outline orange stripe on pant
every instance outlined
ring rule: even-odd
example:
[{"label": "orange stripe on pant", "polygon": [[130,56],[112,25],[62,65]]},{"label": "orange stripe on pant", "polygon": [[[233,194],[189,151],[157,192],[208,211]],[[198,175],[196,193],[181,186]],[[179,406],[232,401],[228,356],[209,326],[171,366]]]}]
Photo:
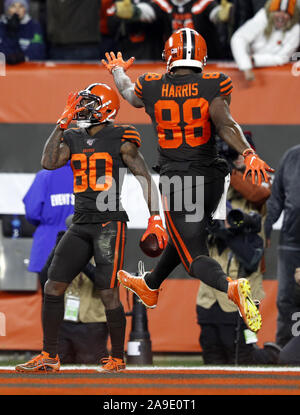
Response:
[{"label": "orange stripe on pant", "polygon": [[113,272],[111,280],[110,288],[113,288],[115,283],[116,276],[118,265],[119,253],[119,249],[121,230],[121,223],[119,220],[117,223],[117,229],[118,227],[117,233],[116,240],[114,257],[114,261]]},{"label": "orange stripe on pant", "polygon": [[176,240],[173,235],[171,230],[170,225],[169,226],[167,215],[166,217],[166,226],[170,237],[180,257],[181,261],[181,262],[187,271],[188,273],[189,269],[188,266],[185,261],[177,244]]},{"label": "orange stripe on pant", "polygon": [[121,245],[121,254],[120,263],[118,269],[122,269],[123,267],[124,256],[125,240],[125,223],[122,223],[122,228]]},{"label": "orange stripe on pant", "polygon": [[[174,244],[180,257],[183,264],[188,272],[189,272],[189,268],[193,260],[187,248],[177,230],[173,222],[169,211],[166,197],[164,197],[164,203],[165,213],[167,221],[168,229],[169,233]],[[186,259],[184,259],[180,250],[178,246],[178,243],[180,247]]]}]

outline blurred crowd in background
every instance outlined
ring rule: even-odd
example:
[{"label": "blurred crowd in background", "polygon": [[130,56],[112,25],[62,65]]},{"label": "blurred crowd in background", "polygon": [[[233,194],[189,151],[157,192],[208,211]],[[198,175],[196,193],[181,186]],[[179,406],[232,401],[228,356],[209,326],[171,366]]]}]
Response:
[{"label": "blurred crowd in background", "polygon": [[288,62],[299,48],[300,40],[299,11],[300,0],[116,0],[1,0],[0,5],[0,51],[5,53],[8,65],[31,60],[81,61],[99,60],[104,57],[106,51],[121,51],[126,59],[133,56],[140,61],[160,61],[165,40],[177,29],[187,27],[195,29],[205,38],[208,48],[208,60],[235,60],[240,70],[244,72],[246,80],[254,79],[253,67],[282,65]]}]

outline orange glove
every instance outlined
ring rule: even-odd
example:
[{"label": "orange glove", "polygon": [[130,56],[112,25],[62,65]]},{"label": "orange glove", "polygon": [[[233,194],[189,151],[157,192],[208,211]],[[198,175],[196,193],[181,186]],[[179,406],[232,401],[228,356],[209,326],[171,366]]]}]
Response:
[{"label": "orange glove", "polygon": [[146,231],[143,235],[141,239],[141,242],[143,242],[149,234],[155,234],[157,238],[158,242],[160,248],[163,249],[167,246],[168,238],[168,236],[166,230],[164,229],[161,217],[158,215],[154,215],[149,218],[148,223],[148,227]]},{"label": "orange glove", "polygon": [[114,53],[115,52],[109,52],[111,53],[106,52],[105,54],[107,61],[107,62],[103,59],[102,58],[102,63],[111,74],[113,70],[118,67],[122,67],[126,73],[128,68],[132,65],[135,59],[136,58],[132,57],[126,61],[123,60],[122,53],[120,52],[117,53],[117,58]]},{"label": "orange glove", "polygon": [[251,172],[252,178],[252,183],[255,184],[255,177],[257,173],[258,183],[256,184],[260,185],[262,181],[262,174],[263,176],[265,181],[269,183],[269,177],[265,171],[272,172],[276,171],[272,168],[266,163],[261,159],[259,157],[252,148],[247,148],[243,153],[244,160],[246,167],[243,177],[244,181],[249,172]]},{"label": "orange glove", "polygon": [[77,104],[79,103],[82,98],[81,96],[77,97],[77,93],[70,93],[68,97],[67,103],[65,108],[60,118],[58,119],[57,124],[60,124],[60,128],[64,130],[67,129],[75,114],[81,111],[81,110],[85,108],[83,107],[76,109]]}]

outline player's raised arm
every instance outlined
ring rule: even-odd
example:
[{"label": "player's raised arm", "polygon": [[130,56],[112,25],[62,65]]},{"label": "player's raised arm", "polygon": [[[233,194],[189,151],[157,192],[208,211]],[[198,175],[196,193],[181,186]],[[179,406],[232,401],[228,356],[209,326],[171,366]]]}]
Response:
[{"label": "player's raised arm", "polygon": [[42,167],[46,169],[51,170],[61,167],[66,164],[70,157],[70,150],[67,144],[62,141],[64,131],[67,129],[75,114],[83,108],[75,108],[82,97],[77,97],[77,94],[70,93],[68,99],[66,106],[61,116],[57,122],[57,125],[47,140],[44,147],[41,162]]},{"label": "player's raised arm", "polygon": [[221,96],[213,99],[210,106],[210,116],[216,128],[217,134],[229,145],[244,156],[246,168],[244,175],[244,180],[249,172],[252,176],[252,182],[255,183],[256,174],[258,184],[261,184],[263,178],[267,183],[269,179],[267,172],[274,172],[274,170],[261,159],[249,145],[238,123],[232,118],[230,111],[230,96]]},{"label": "player's raised arm", "polygon": [[70,150],[67,144],[61,141],[63,136],[63,131],[57,125],[47,140],[44,147],[41,162],[42,168],[49,170],[53,170],[61,167],[66,164],[70,157]]},{"label": "player's raised arm", "polygon": [[107,53],[105,54],[107,61],[102,58],[102,63],[109,72],[113,75],[115,84],[118,90],[122,97],[135,107],[139,108],[144,106],[143,102],[135,95],[134,90],[134,84],[131,80],[125,73],[129,67],[133,64],[135,58],[133,57],[126,61],[123,60],[121,51],[117,53],[117,58],[113,52]]},{"label": "player's raised arm", "polygon": [[141,240],[142,241],[151,233],[156,234],[160,248],[164,249],[167,245],[168,237],[166,231],[163,226],[162,220],[159,214],[159,196],[157,188],[153,180],[150,172],[146,164],[142,155],[138,150],[137,146],[130,142],[125,142],[121,147],[121,151],[122,159],[129,169],[137,179],[142,187],[144,198],[147,204],[150,213],[150,217],[148,223],[148,227]]}]

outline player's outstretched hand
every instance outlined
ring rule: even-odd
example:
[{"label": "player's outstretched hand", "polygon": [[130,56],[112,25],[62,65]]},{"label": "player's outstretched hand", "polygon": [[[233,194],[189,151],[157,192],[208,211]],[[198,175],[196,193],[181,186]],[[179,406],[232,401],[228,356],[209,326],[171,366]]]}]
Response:
[{"label": "player's outstretched hand", "polygon": [[244,160],[246,167],[243,177],[244,181],[249,172],[251,173],[252,177],[252,183],[255,184],[256,174],[257,176],[257,183],[259,186],[262,182],[262,175],[266,182],[269,182],[269,176],[267,175],[267,171],[273,173],[275,170],[272,168],[257,155],[254,151],[255,150],[248,148],[250,149],[247,149],[243,152]]},{"label": "player's outstretched hand", "polygon": [[109,72],[112,73],[112,71],[118,67],[124,68],[125,73],[128,69],[133,63],[135,59],[136,58],[132,57],[126,61],[123,60],[122,53],[120,52],[117,53],[117,58],[114,53],[115,52],[106,52],[105,54],[107,61],[103,59],[102,58],[102,63]]},{"label": "player's outstretched hand", "polygon": [[158,215],[154,215],[149,218],[148,222],[148,226],[146,231],[143,235],[141,239],[141,243],[142,242],[146,239],[148,235],[152,234],[156,235],[160,249],[164,249],[167,245],[168,239],[168,235],[165,229],[164,228],[161,217]]},{"label": "player's outstretched hand", "polygon": [[60,128],[64,130],[65,129],[67,129],[75,114],[81,111],[84,107],[75,109],[78,103],[79,103],[82,97],[78,96],[77,97],[77,93],[70,93],[68,97],[67,103],[63,112],[60,118],[58,119],[57,124],[60,124]]}]

